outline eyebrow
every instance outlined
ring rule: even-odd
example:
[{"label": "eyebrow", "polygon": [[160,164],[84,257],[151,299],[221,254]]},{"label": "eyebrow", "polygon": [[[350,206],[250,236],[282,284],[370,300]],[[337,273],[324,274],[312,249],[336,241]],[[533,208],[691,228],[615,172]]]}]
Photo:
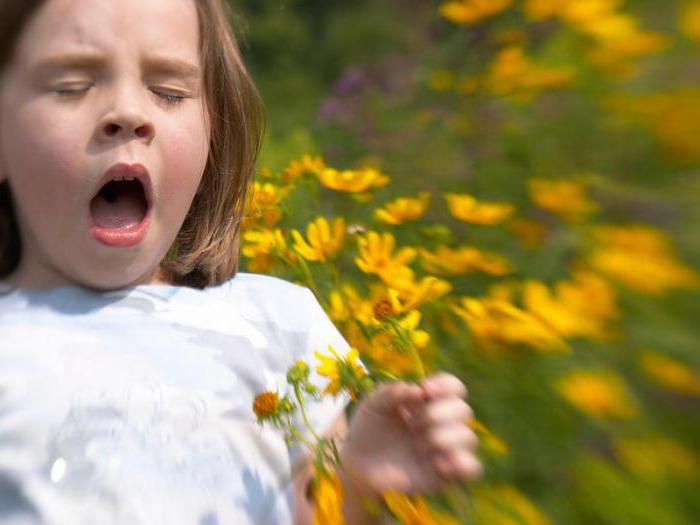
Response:
[{"label": "eyebrow", "polygon": [[[74,53],[52,56],[40,61],[33,69],[38,72],[55,71],[63,69],[82,69],[92,71],[98,71],[106,67],[107,59],[102,54],[84,53]],[[146,70],[161,74],[173,74],[188,79],[197,79],[202,75],[199,67],[187,61],[179,59],[160,56],[149,56],[144,58],[143,63]]]}]

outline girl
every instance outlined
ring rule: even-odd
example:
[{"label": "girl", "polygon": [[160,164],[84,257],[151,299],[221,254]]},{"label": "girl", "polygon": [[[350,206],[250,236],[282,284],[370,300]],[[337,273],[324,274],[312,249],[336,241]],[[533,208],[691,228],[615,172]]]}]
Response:
[{"label": "girl", "polygon": [[[244,67],[221,0],[0,0],[0,280],[0,524],[251,524],[309,522],[312,510],[306,491],[310,477],[309,460],[298,448],[287,447],[280,432],[259,427],[250,407],[257,392],[283,388],[286,368],[299,358],[314,363],[313,353],[330,345],[343,353],[349,348],[308,290],[271,277],[237,273],[239,225],[261,135],[261,111],[256,92]],[[462,382],[444,373],[417,385],[398,383],[380,388],[359,406],[348,426],[343,418],[344,398],[310,405],[314,427],[344,435],[342,479],[348,523],[373,523],[363,504],[389,489],[412,493],[432,492],[450,481],[475,478],[481,469],[473,454],[476,438],[463,422],[471,416]]]}]

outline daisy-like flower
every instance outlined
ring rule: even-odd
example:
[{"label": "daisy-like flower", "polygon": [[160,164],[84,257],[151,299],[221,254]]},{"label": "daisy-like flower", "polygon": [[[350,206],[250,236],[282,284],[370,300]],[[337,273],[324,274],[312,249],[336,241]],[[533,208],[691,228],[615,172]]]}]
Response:
[{"label": "daisy-like flower", "polygon": [[274,392],[265,391],[255,397],[253,404],[253,410],[259,422],[277,416],[279,411],[280,402],[278,394]]},{"label": "daisy-like flower", "polygon": [[245,217],[241,227],[248,228],[252,226],[256,221],[260,220],[266,227],[270,227],[277,223],[282,217],[282,213],[278,206],[282,202],[288,191],[270,183],[263,183],[255,182],[251,196],[246,207]]},{"label": "daisy-like flower", "polygon": [[343,218],[337,218],[333,224],[332,231],[327,219],[320,217],[307,226],[307,233],[308,243],[297,230],[292,230],[291,234],[295,241],[294,249],[307,260],[312,261],[324,262],[328,260],[338,252],[342,248],[345,234],[345,222]]},{"label": "daisy-like flower", "polygon": [[484,19],[500,13],[505,10],[512,4],[512,0],[455,0],[442,3],[439,8],[440,15],[454,23],[469,25],[475,24]]},{"label": "daisy-like flower", "polygon": [[490,454],[498,456],[502,456],[509,453],[509,447],[501,438],[492,432],[480,421],[475,419],[471,419],[467,423],[469,427],[478,435],[483,450]]},{"label": "daisy-like flower", "polygon": [[312,525],[344,525],[344,519],[342,511],[343,497],[343,490],[341,482],[335,473],[331,473],[326,475],[323,474],[318,477],[313,489],[313,498],[315,502]]},{"label": "daisy-like flower", "polygon": [[371,230],[364,236],[358,237],[359,257],[354,260],[359,267],[364,273],[376,274],[381,277],[396,272],[411,262],[417,255],[416,251],[412,248],[408,247],[403,247],[394,254],[395,243],[395,239],[393,235],[389,233],[380,234]]},{"label": "daisy-like flower", "polygon": [[574,181],[566,180],[552,180],[533,178],[528,181],[528,189],[532,200],[535,205],[569,222],[578,222],[597,210],[597,205],[589,200],[584,186]]},{"label": "daisy-like flower", "polygon": [[420,192],[417,198],[399,198],[391,202],[385,204],[384,208],[379,208],[374,211],[375,217],[383,222],[394,225],[416,220],[423,216],[427,209],[430,201],[430,192]]},{"label": "daisy-like flower", "polygon": [[[416,361],[422,357],[420,351],[426,348],[431,339],[428,332],[418,329],[421,317],[420,312],[414,310],[396,324],[396,329],[400,331],[400,335],[392,331],[384,331],[374,335],[368,345],[363,346],[364,355],[372,359],[374,363],[384,371],[397,376],[418,373],[421,365]],[[415,347],[417,354],[411,351],[411,346]]]},{"label": "daisy-like flower", "polygon": [[453,312],[464,320],[478,344],[485,350],[500,350],[511,346],[528,345],[541,351],[562,350],[569,350],[568,346],[558,333],[538,318],[528,313],[507,301],[502,299],[489,297],[482,299],[463,297],[461,306],[452,307]]},{"label": "daisy-like flower", "polygon": [[660,294],[675,288],[695,289],[700,287],[700,277],[694,269],[684,264],[679,260],[671,243],[664,233],[653,228],[640,226],[616,226],[598,227],[594,232],[598,244],[589,256],[589,260],[593,269],[619,281],[637,292],[652,295]]},{"label": "daisy-like flower", "polygon": [[244,256],[250,259],[249,266],[250,271],[264,272],[269,271],[281,259],[293,263],[297,261],[297,257],[288,247],[281,229],[268,229],[262,228],[243,232],[242,237],[244,242],[241,251]]},{"label": "daisy-like flower", "polygon": [[317,175],[324,170],[326,166],[323,160],[320,156],[313,156],[306,154],[300,159],[292,161],[284,170],[281,177],[282,181],[286,183],[294,180],[308,173]]},{"label": "daisy-like flower", "polygon": [[588,337],[596,339],[604,339],[609,333],[611,324],[618,316],[616,298],[613,288],[603,279],[592,273],[579,272],[574,280],[558,282],[551,291],[545,284],[535,281],[525,281],[523,288],[523,303],[527,311],[544,322],[563,337]]},{"label": "daisy-like flower", "polygon": [[493,524],[511,524],[516,523],[526,525],[552,525],[552,521],[544,514],[522,493],[514,487],[506,484],[492,485],[485,484],[476,488],[473,493],[474,509],[474,518],[476,523]]},{"label": "daisy-like flower", "polygon": [[695,397],[700,397],[700,374],[685,364],[677,360],[660,353],[646,350],[642,355],[640,360],[640,364],[644,372],[653,382],[667,389],[683,395]]},{"label": "daisy-like flower", "polygon": [[324,390],[324,394],[331,394],[335,396],[343,389],[347,389],[352,399],[354,400],[358,399],[360,394],[363,390],[363,379],[367,374],[358,361],[359,353],[357,349],[351,348],[344,358],[340,357],[332,346],[328,344],[328,350],[333,356],[325,355],[319,352],[315,352],[316,357],[320,363],[315,370],[321,375],[329,379],[330,382]]},{"label": "daisy-like flower", "polygon": [[630,470],[646,478],[657,478],[669,474],[677,475],[695,481],[699,479],[700,465],[700,459],[695,452],[678,442],[666,436],[653,434],[636,437],[628,437],[615,440],[614,445],[614,452],[619,462]]},{"label": "daisy-like flower", "polygon": [[459,522],[448,514],[430,509],[426,501],[421,497],[412,497],[393,491],[387,491],[382,496],[387,506],[394,516],[398,519],[399,523],[414,525],[459,525]]},{"label": "daisy-like flower", "polygon": [[429,272],[440,275],[462,275],[478,271],[497,276],[502,276],[512,272],[512,268],[502,256],[492,253],[482,251],[476,248],[464,246],[456,249],[451,249],[445,246],[441,246],[433,253],[420,248],[423,267]]},{"label": "daisy-like flower", "polygon": [[247,257],[252,258],[262,254],[268,255],[278,253],[280,254],[288,252],[286,241],[280,229],[262,229],[247,231],[243,233],[244,245],[242,249],[243,255]]},{"label": "daisy-like flower", "polygon": [[629,396],[622,378],[612,371],[595,371],[577,370],[559,380],[556,386],[561,395],[580,410],[598,418],[617,418],[624,419],[634,417],[638,411]]},{"label": "daisy-like flower", "polygon": [[507,203],[490,203],[477,201],[473,196],[466,194],[457,194],[449,193],[445,195],[450,213],[456,218],[463,221],[475,224],[486,225],[494,225],[499,223],[510,217],[514,210],[514,206]]},{"label": "daisy-like flower", "polygon": [[522,218],[511,220],[508,226],[509,230],[513,233],[524,247],[530,249],[534,249],[540,246],[545,240],[548,234],[548,228],[545,224],[535,220]]},{"label": "daisy-like flower", "polygon": [[354,170],[345,170],[341,171],[331,168],[326,168],[318,173],[319,180],[323,186],[333,190],[354,193],[360,193],[385,186],[390,182],[390,178],[375,168],[368,167]]},{"label": "daisy-like flower", "polygon": [[400,311],[405,312],[409,312],[421,306],[426,303],[437,299],[452,291],[452,286],[448,281],[432,276],[425,276],[420,281],[407,282],[403,283],[398,287],[397,294],[401,301]]},{"label": "daisy-like flower", "polygon": [[501,50],[490,65],[488,73],[484,81],[485,87],[494,94],[502,96],[507,96],[526,101],[531,99],[543,90],[558,88],[570,84],[576,71],[571,67],[551,67],[535,64],[531,59],[527,57],[521,44],[514,44],[506,47]]}]

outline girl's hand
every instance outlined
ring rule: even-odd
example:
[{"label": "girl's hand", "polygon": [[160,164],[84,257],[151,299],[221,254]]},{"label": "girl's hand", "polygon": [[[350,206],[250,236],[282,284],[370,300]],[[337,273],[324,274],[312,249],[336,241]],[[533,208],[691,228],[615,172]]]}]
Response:
[{"label": "girl's hand", "polygon": [[355,490],[366,497],[375,497],[388,490],[392,490],[407,494],[427,494],[436,492],[451,482],[477,479],[481,474],[482,468],[474,453],[478,443],[477,437],[467,424],[474,414],[465,401],[467,392],[465,386],[453,375],[442,373],[427,377],[421,384],[395,383],[381,385],[374,393],[360,403],[350,422],[346,440],[341,453],[344,483],[350,483]]}]

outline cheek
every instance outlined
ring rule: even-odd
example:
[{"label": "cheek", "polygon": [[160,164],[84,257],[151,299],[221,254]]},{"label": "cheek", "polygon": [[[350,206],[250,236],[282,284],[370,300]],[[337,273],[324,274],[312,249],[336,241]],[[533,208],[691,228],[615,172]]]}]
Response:
[{"label": "cheek", "polygon": [[199,186],[206,164],[209,150],[208,139],[205,131],[202,126],[191,126],[169,134],[166,142],[167,146],[164,156],[165,162],[162,175],[162,196],[177,209],[176,213],[187,210]]},{"label": "cheek", "polygon": [[40,183],[59,187],[62,183],[71,182],[69,178],[80,178],[80,171],[75,164],[82,158],[80,145],[82,137],[77,134],[81,126],[76,126],[75,119],[62,119],[58,122],[39,106],[27,106],[14,114],[13,122],[3,126],[2,135],[3,158],[10,174],[16,179],[17,184],[29,184]]},{"label": "cheek", "polygon": [[165,142],[167,150],[165,155],[172,174],[177,174],[178,181],[183,187],[196,189],[206,164],[209,151],[208,135],[203,122],[192,120],[190,125],[181,127],[170,133]]},{"label": "cheek", "polygon": [[56,221],[67,217],[72,218],[72,214],[83,197],[84,186],[81,180],[82,168],[77,163],[80,158],[76,149],[75,143],[69,140],[70,132],[64,126],[58,134],[55,128],[48,133],[27,133],[19,132],[3,144],[4,150],[3,155],[9,181],[19,205],[34,221]]}]

